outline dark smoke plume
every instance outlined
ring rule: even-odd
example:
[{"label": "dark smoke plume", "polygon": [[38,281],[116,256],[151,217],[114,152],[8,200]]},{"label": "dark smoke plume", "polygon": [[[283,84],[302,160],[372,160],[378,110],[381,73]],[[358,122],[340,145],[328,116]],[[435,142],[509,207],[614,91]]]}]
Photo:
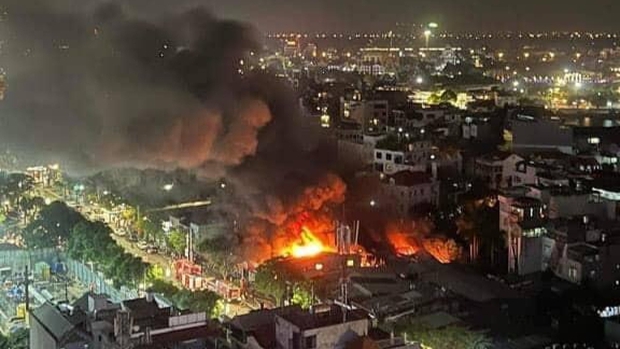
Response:
[{"label": "dark smoke plume", "polygon": [[157,22],[141,21],[126,17],[118,6],[109,4],[100,7],[89,16],[59,12],[46,2],[38,2],[38,6],[27,6],[29,1],[14,1],[7,6],[8,14],[3,24],[8,35],[3,52],[3,64],[8,76],[9,87],[5,101],[0,105],[2,116],[1,131],[3,140],[35,155],[53,156],[79,170],[95,169],[121,165],[142,167],[195,168],[211,162],[212,167],[237,165],[256,151],[258,131],[273,118],[269,108],[251,88],[242,74],[242,62],[259,48],[252,29],[241,24],[218,20],[203,10],[194,10],[164,18]]},{"label": "dark smoke plume", "polygon": [[0,105],[0,137],[5,145],[36,162],[59,162],[75,173],[87,173],[119,167],[148,168],[170,170],[180,168],[193,170],[207,177],[225,177],[235,189],[231,207],[250,221],[253,230],[269,231],[304,211],[321,210],[324,204],[343,202],[345,183],[328,172],[332,159],[325,143],[303,124],[293,94],[278,78],[261,72],[256,62],[261,46],[257,33],[247,25],[218,19],[200,8],[151,20],[130,16],[115,4],[101,4],[85,14],[73,12],[69,0],[10,0],[5,6],[7,16],[0,24],[4,33],[1,62],[7,74],[8,88]]}]

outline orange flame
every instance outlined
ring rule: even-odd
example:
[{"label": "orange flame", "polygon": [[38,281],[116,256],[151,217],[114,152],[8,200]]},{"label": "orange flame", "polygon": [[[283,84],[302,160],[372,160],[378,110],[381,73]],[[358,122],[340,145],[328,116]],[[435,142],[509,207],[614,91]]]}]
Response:
[{"label": "orange flame", "polygon": [[299,240],[292,243],[283,249],[283,255],[298,258],[313,257],[325,252],[333,251],[331,250],[333,249],[326,245],[306,226],[302,226]]},{"label": "orange flame", "polygon": [[387,235],[389,241],[395,252],[400,255],[407,256],[411,256],[416,254],[419,249],[417,245],[412,240],[409,236],[403,233],[399,232],[392,232]]}]

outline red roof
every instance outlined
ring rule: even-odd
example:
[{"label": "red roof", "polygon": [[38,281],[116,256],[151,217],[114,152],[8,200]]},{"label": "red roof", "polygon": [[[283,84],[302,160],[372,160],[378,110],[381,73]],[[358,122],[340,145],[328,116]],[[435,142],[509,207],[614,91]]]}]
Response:
[{"label": "red roof", "polygon": [[416,172],[405,170],[404,171],[400,171],[396,173],[389,177],[391,183],[392,179],[395,185],[402,186],[412,186],[429,183],[432,183],[432,177],[428,174],[426,172],[422,172],[418,171]]}]

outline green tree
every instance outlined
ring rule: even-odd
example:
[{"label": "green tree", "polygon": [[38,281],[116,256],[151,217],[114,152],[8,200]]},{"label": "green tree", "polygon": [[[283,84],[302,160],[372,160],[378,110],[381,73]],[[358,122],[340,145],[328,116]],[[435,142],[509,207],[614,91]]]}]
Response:
[{"label": "green tree", "polygon": [[415,341],[420,343],[425,347],[436,349],[452,349],[456,348],[469,349],[487,349],[492,347],[492,342],[488,336],[483,332],[479,331],[473,331],[464,327],[456,326],[450,326],[439,329],[433,329],[423,324],[412,322],[405,320],[395,326],[395,330],[401,334],[405,334],[409,340]]},{"label": "green tree", "polygon": [[447,89],[441,94],[440,98],[441,102],[452,103],[456,102],[457,98],[457,95],[453,90]]},{"label": "green tree", "polygon": [[25,227],[23,235],[24,241],[28,248],[38,248],[55,247],[66,242],[71,232],[75,225],[85,220],[81,214],[69,207],[64,202],[55,201],[41,209],[37,218]]},{"label": "green tree", "polygon": [[167,246],[171,249],[176,253],[181,255],[184,254],[186,247],[186,235],[184,232],[177,230],[173,230],[168,234],[167,239]]},{"label": "green tree", "polygon": [[441,101],[441,96],[439,93],[435,92],[428,97],[427,102],[429,104],[439,104],[442,100]]},{"label": "green tree", "polygon": [[312,304],[313,300],[313,297],[311,289],[312,285],[308,283],[304,282],[305,283],[298,283],[293,286],[293,291],[292,298],[291,302],[300,306],[305,309],[309,308]]},{"label": "green tree", "polygon": [[272,262],[266,262],[259,266],[255,273],[254,289],[263,295],[271,298],[275,304],[282,304],[286,290],[286,284],[284,278],[279,277]]},{"label": "green tree", "polygon": [[150,265],[148,268],[146,273],[146,277],[147,281],[151,282],[155,280],[160,280],[164,279],[165,275],[165,273],[164,268],[159,265]]},{"label": "green tree", "polygon": [[0,334],[0,349],[29,349],[29,330],[24,328],[17,331],[18,332],[10,333],[8,337]]},{"label": "green tree", "polygon": [[160,279],[156,279],[151,282],[150,290],[153,292],[161,294],[166,297],[169,298],[177,292],[180,290],[175,286],[170,283]]}]

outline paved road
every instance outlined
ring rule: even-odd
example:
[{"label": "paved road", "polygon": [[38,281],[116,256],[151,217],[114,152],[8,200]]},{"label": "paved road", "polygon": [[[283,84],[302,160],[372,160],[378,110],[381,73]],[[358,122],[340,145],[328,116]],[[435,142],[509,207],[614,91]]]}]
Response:
[{"label": "paved road", "polygon": [[[119,236],[116,234],[112,234],[112,238],[125,250],[133,255],[141,258],[147,263],[160,266],[164,271],[166,280],[180,287],[180,283],[175,279],[173,261],[171,258],[160,254],[150,254],[145,251],[140,250],[135,244],[129,241],[124,237]],[[245,314],[253,309],[249,306],[247,302],[232,302],[227,304],[226,303],[225,315],[232,317],[236,315]],[[48,188],[36,188],[35,192],[43,198],[52,200],[65,201],[62,197]],[[101,217],[95,217],[86,213],[85,216],[91,220],[97,220]],[[87,211],[92,212],[93,207],[88,207],[86,203],[83,207],[88,208]],[[204,275],[207,277],[215,277],[212,275]],[[114,230],[113,226],[109,227]]]}]

